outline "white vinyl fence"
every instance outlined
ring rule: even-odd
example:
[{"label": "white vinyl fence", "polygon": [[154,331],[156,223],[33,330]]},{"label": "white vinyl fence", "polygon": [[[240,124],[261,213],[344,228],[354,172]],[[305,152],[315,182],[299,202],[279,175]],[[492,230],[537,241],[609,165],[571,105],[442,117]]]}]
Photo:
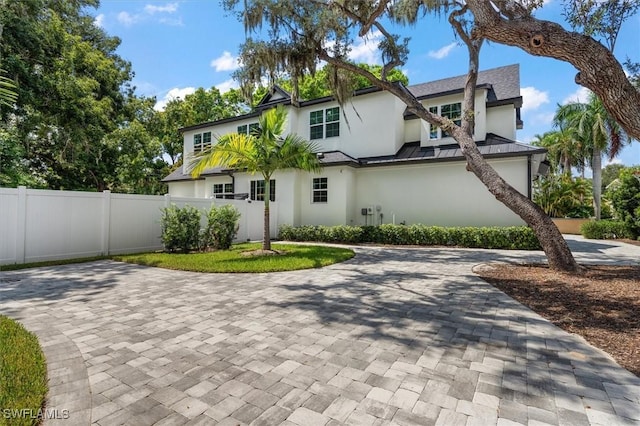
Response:
[{"label": "white vinyl fence", "polygon": [[[105,255],[161,250],[161,224],[162,208],[175,204],[180,207],[191,205],[202,211],[210,209],[211,205],[233,204],[241,214],[237,241],[262,240],[264,202],[237,200],[218,200],[182,197],[117,194],[106,191],[102,193],[67,191],[37,190],[19,187],[15,188],[0,188],[0,265]],[[271,203],[271,233],[274,237],[277,232],[277,203]],[[202,224],[206,223],[204,212]]]}]

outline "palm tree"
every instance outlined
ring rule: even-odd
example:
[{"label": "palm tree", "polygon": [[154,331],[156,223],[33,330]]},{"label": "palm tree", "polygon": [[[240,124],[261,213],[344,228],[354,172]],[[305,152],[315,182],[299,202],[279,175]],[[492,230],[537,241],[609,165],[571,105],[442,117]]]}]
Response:
[{"label": "palm tree", "polygon": [[563,105],[559,107],[554,118],[554,125],[562,127],[569,127],[575,130],[577,138],[583,143],[584,156],[590,159],[590,163],[593,173],[593,187],[594,209],[596,219],[599,220],[601,215],[601,200],[602,158],[603,152],[607,153],[610,159],[617,156],[623,145],[629,138],[612,116],[607,112],[602,103],[596,95],[592,93],[589,97],[587,104],[576,102]]},{"label": "palm tree", "polygon": [[535,135],[536,139],[532,141],[532,145],[543,147],[548,150],[548,157],[551,164],[552,173],[561,168],[563,174],[571,176],[571,167],[581,168],[580,144],[576,137],[575,132],[569,128],[560,128],[559,130],[546,132],[542,135]]},{"label": "palm tree", "polygon": [[245,170],[252,174],[261,173],[264,180],[264,215],[263,250],[271,251],[269,212],[270,192],[270,179],[277,170],[293,168],[310,172],[316,172],[321,169],[321,165],[316,154],[318,147],[295,134],[284,135],[287,114],[284,108],[280,106],[262,113],[259,119],[259,127],[251,134],[230,133],[217,138],[217,144],[197,155],[192,163],[192,176],[197,177],[208,168],[220,166],[238,170]]}]

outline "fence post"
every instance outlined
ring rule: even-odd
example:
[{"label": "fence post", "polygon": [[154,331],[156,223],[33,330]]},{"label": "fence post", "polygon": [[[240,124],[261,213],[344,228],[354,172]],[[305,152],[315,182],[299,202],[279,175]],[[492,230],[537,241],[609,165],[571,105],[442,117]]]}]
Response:
[{"label": "fence post", "polygon": [[164,194],[164,202],[165,208],[169,208],[171,205],[171,196],[168,192],[167,194]]},{"label": "fence post", "polygon": [[103,204],[102,227],[102,255],[108,256],[110,252],[110,223],[111,201],[111,190],[103,190]]},{"label": "fence post", "polygon": [[18,186],[17,222],[16,225],[16,248],[15,246],[16,263],[19,264],[25,263],[26,239],[27,204],[27,190],[26,186]]}]

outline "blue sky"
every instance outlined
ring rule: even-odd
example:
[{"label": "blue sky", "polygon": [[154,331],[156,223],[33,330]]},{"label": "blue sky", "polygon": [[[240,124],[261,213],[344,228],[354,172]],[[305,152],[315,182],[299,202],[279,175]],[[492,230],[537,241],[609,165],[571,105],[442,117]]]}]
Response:
[{"label": "blue sky", "polygon": [[[139,0],[102,0],[100,8],[91,12],[95,17],[95,22],[109,34],[120,37],[122,42],[118,52],[123,58],[131,62],[135,73],[134,83],[138,94],[157,97],[159,109],[169,98],[187,95],[199,87],[209,88],[214,86],[223,91],[237,86],[230,74],[238,67],[237,54],[245,36],[244,30],[235,17],[227,15],[216,0],[185,0],[167,1]],[[522,117],[524,121],[524,129],[518,131],[518,141],[528,142],[535,136],[551,129],[551,120],[558,104],[578,99],[585,100],[587,91],[574,83],[575,69],[569,64],[551,59],[531,56],[516,48],[488,43],[481,50],[480,68],[484,69],[517,63],[521,66],[521,93],[523,97]],[[466,49],[458,43],[445,17],[424,19],[414,26],[403,29],[402,34],[411,38],[409,61],[403,68],[411,84],[415,84],[466,73],[467,65]],[[622,62],[628,57],[634,61],[640,61],[640,13],[627,21],[623,27],[614,54]],[[359,62],[380,63],[376,50],[376,33],[364,40],[360,40],[354,48],[351,58]],[[544,7],[535,14],[538,18],[552,20],[564,25],[561,0],[547,0]],[[631,146],[625,147],[618,159],[613,160],[628,165],[640,164],[640,142],[634,141]]]}]

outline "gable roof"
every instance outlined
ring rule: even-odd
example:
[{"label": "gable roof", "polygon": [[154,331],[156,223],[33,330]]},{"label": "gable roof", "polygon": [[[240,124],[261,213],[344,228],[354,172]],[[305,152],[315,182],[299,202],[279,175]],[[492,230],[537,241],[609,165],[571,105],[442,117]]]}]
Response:
[{"label": "gable roof", "polygon": [[[489,93],[488,100],[488,106],[495,106],[508,103],[514,103],[517,109],[521,107],[519,64],[505,66],[486,70],[478,72],[477,89],[488,89]],[[253,117],[257,117],[266,109],[279,104],[286,105],[292,105],[291,94],[275,84],[253,110],[242,115],[184,127],[179,129],[180,132],[199,129],[225,123],[237,121]],[[412,95],[419,99],[438,97],[463,92],[467,74],[415,85],[411,85],[406,88]],[[298,108],[335,101],[333,95],[321,98],[299,102]],[[368,87],[354,91],[354,97],[382,91],[378,87]],[[411,114],[405,111],[405,119],[412,118]]]},{"label": "gable roof", "polygon": [[[504,66],[478,72],[477,88],[488,88],[490,95],[488,101],[499,101],[516,98],[520,97],[520,89],[519,64]],[[446,95],[444,94],[461,92],[464,88],[467,74],[457,76],[420,84],[408,86],[408,90],[419,99]]]},{"label": "gable roof", "polygon": [[277,104],[289,102],[291,101],[291,94],[277,85],[273,85],[266,95],[260,100],[255,109],[261,109],[265,107],[269,107]]}]

